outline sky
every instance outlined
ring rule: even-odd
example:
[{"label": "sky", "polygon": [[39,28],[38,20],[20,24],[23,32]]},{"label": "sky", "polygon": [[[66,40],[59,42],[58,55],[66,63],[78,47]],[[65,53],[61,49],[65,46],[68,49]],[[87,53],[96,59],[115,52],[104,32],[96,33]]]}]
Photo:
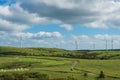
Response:
[{"label": "sky", "polygon": [[5,46],[26,47],[37,47],[54,48],[58,48],[72,50],[77,49],[81,50],[86,49],[92,49],[90,50],[97,49],[112,49],[112,48],[116,49],[120,49],[120,0],[0,0],[0,46]]}]

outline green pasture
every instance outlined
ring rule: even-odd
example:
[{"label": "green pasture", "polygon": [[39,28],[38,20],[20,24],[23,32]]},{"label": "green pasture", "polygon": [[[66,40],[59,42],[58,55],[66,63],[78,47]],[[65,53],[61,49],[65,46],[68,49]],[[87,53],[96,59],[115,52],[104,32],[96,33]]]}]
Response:
[{"label": "green pasture", "polygon": [[93,51],[89,50],[85,50],[81,51],[82,50],[74,51],[73,49],[73,51],[61,49],[53,48],[22,48],[10,47],[0,46],[0,54],[1,56],[8,55],[13,55],[28,56],[44,56],[53,57],[57,57],[72,58],[87,59],[106,59],[104,60],[113,59],[120,59],[120,50],[106,50],[108,51],[104,50],[94,50],[96,51],[92,50]]},{"label": "green pasture", "polygon": [[[22,78],[20,77],[22,76],[25,78],[26,78],[26,74],[30,76],[29,77],[27,80],[41,80],[42,77],[43,75],[44,77],[47,75],[49,76],[50,80],[120,80],[120,50],[76,50],[68,50],[53,48],[21,48],[0,46],[0,77],[3,76],[3,75],[7,77],[14,77],[14,76],[10,74],[21,74],[21,76],[20,75],[16,77]],[[71,68],[75,61],[79,61],[78,62],[74,70],[71,70]],[[101,70],[104,73],[105,77],[106,78],[98,78],[100,74]],[[41,78],[40,79],[36,79],[36,77],[37,77]],[[10,75],[5,75],[3,74],[8,74]],[[47,78],[46,76],[46,79],[44,78],[46,80]],[[6,79],[3,79],[1,80],[4,80]],[[9,80],[7,78],[6,80]]]},{"label": "green pasture", "polygon": [[[0,58],[0,74],[9,73],[22,73],[27,71],[15,71],[11,69],[16,69],[25,68],[29,70],[26,72],[37,72],[47,74],[49,75],[50,79],[57,78],[65,78],[69,76],[75,77],[76,79],[81,80],[97,80],[96,78],[100,72],[101,71],[103,71],[105,75],[105,78],[99,80],[120,80],[120,60],[96,60],[80,59],[67,58],[57,57],[48,57],[32,56],[1,56]],[[79,61],[76,67],[76,69],[72,71],[70,70],[72,65],[75,60],[77,60]],[[83,76],[85,72],[86,74],[87,72],[87,77]],[[7,71],[5,72],[1,71],[2,69],[5,70]],[[32,80],[36,80],[34,79],[29,79]],[[9,71],[10,69],[11,71]]]}]

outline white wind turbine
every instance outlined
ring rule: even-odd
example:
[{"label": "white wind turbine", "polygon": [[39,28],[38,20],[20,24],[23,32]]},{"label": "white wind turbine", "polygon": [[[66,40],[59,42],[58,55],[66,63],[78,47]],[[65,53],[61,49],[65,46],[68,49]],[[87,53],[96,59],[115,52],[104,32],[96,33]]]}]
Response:
[{"label": "white wind turbine", "polygon": [[20,39],[20,46],[22,49],[23,45],[23,36],[21,34]]}]

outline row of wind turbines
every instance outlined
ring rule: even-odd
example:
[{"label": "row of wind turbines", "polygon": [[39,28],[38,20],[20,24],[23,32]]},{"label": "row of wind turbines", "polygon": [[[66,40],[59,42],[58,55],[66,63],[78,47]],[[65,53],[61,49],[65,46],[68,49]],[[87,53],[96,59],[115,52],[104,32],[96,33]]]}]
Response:
[{"label": "row of wind turbines", "polygon": [[[104,44],[105,48],[103,49],[107,50],[110,49],[109,47],[108,49],[108,41],[110,42],[111,48],[112,49],[116,49],[113,47],[115,46],[114,41],[115,43],[115,39],[111,38],[113,39],[110,40],[105,39],[101,41],[104,41]],[[74,44],[72,45],[75,45],[75,49],[78,50],[80,50],[79,47],[80,46],[82,45],[79,45],[79,42],[81,41],[75,40]],[[98,49],[96,48],[97,46],[95,41],[91,43],[93,51],[94,50]],[[20,38],[20,47],[23,48],[24,46],[23,40],[24,40],[22,36]],[[60,45],[55,45],[55,48],[58,48],[59,46]]]}]

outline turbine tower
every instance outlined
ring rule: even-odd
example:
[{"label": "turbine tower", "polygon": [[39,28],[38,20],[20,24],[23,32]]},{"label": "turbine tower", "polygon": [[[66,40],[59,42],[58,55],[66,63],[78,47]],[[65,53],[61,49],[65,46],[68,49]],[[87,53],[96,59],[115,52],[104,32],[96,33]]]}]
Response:
[{"label": "turbine tower", "polygon": [[78,43],[76,39],[75,44],[76,50],[78,50]]},{"label": "turbine tower", "polygon": [[96,48],[96,45],[94,41],[93,43],[93,50],[97,49]]},{"label": "turbine tower", "polygon": [[114,48],[114,42],[113,37],[111,41],[111,47],[113,51]]},{"label": "turbine tower", "polygon": [[106,51],[108,48],[107,43],[108,45],[108,40],[106,38],[105,43],[105,45],[106,49],[105,47]]},{"label": "turbine tower", "polygon": [[20,46],[22,49],[23,45],[23,38],[24,37],[20,36]]}]

